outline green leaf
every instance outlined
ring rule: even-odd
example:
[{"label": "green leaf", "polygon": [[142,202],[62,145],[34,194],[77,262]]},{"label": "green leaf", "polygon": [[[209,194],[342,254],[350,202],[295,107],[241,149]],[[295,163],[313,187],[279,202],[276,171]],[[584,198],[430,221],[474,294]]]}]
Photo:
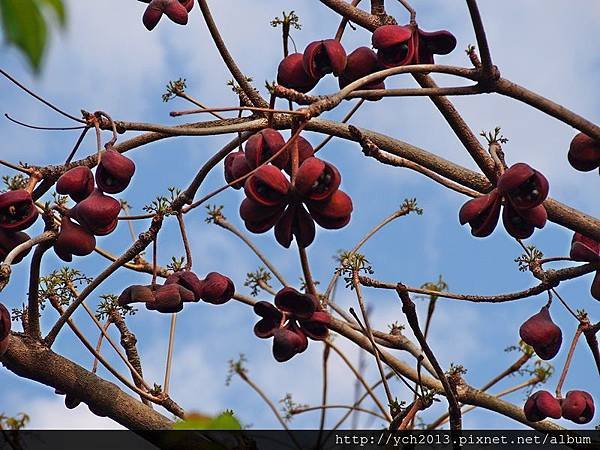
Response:
[{"label": "green leaf", "polygon": [[45,19],[40,10],[38,3],[33,0],[0,0],[0,10],[2,14],[2,24],[5,38],[9,44],[14,45],[24,53],[35,72],[39,72],[47,38],[47,28]]},{"label": "green leaf", "polygon": [[224,412],[215,417],[209,417],[193,414],[186,420],[176,422],[172,428],[176,430],[241,430],[242,428],[238,420],[230,413]]},{"label": "green leaf", "polygon": [[61,27],[64,27],[66,24],[66,12],[65,7],[62,0],[36,0],[50,8],[54,11],[54,13]]}]

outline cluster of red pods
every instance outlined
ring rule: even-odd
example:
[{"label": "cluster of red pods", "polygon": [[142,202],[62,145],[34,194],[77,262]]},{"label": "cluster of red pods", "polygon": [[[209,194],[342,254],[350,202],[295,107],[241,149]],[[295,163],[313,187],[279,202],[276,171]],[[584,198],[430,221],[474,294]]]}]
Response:
[{"label": "cluster of red pods", "polygon": [[154,29],[162,17],[164,15],[165,15],[176,24],[185,25],[188,23],[188,14],[192,9],[194,5],[194,0],[138,0],[148,4],[142,18],[142,21],[145,27],[150,31]]},{"label": "cluster of red pods", "polygon": [[[531,395],[524,406],[524,412],[529,421],[538,421],[549,417],[558,419],[562,417],[579,424],[585,424],[592,420],[595,410],[593,398],[589,393],[579,390],[569,391],[564,399],[558,399],[547,391],[541,390]],[[560,349],[562,341],[562,331],[552,320],[548,306],[544,306],[539,312],[531,317],[521,325],[519,332],[522,340],[533,348],[535,352],[541,359],[548,360],[556,356]],[[571,246],[570,256],[574,261],[595,262],[600,262],[600,243],[575,232]],[[596,272],[591,291],[593,297],[600,300],[600,271]]]},{"label": "cluster of red pods", "polygon": [[535,228],[541,228],[545,225],[547,218],[547,212],[542,204],[548,195],[549,187],[548,181],[541,173],[524,163],[517,163],[510,167],[499,177],[496,188],[487,194],[468,201],[462,207],[459,213],[459,220],[462,225],[468,223],[471,227],[471,233],[477,237],[485,237],[492,233],[498,222],[502,205],[504,206],[502,218],[505,229],[512,236],[519,239],[529,238],[533,233]]},{"label": "cluster of red pods", "polygon": [[315,296],[308,294],[301,293],[290,287],[285,287],[276,294],[273,304],[263,301],[257,302],[254,306],[254,312],[261,318],[254,328],[254,332],[257,337],[264,339],[273,337],[273,356],[279,362],[287,361],[297,354],[304,352],[308,346],[308,338],[319,341],[325,340],[328,335],[328,325],[330,321],[330,315],[322,309],[319,302]]},{"label": "cluster of red pods", "polygon": [[[433,64],[433,54],[449,54],[456,46],[456,38],[447,31],[427,32],[420,30],[416,24],[402,25],[387,25],[377,28],[372,35],[372,45],[377,52],[366,46],[360,47],[348,54],[338,40],[332,39],[311,42],[302,53],[292,53],[282,60],[278,67],[277,82],[282,86],[305,93],[313,89],[322,77],[330,73],[337,77],[340,88],[343,88],[352,82],[383,69],[414,64]],[[364,85],[361,90],[385,89],[383,78]]]},{"label": "cluster of red pods", "polygon": [[[314,150],[311,144],[300,136],[295,137],[296,142],[283,148],[286,143],[284,138],[277,130],[266,128],[248,138],[244,151],[231,152],[224,161],[225,180],[238,190],[243,187],[246,195],[240,206],[240,215],[249,231],[256,233],[263,233],[275,227],[275,237],[282,246],[289,248],[294,236],[299,247],[307,247],[313,242],[315,235],[315,222],[325,229],[340,229],[349,223],[353,207],[351,198],[339,188],[342,176],[334,165],[313,156]],[[284,173],[291,175],[292,162],[291,150],[292,145],[297,145],[299,165],[293,186]],[[237,181],[258,167],[258,169],[243,182]],[[263,164],[274,156],[270,164]]]},{"label": "cluster of red pods", "polygon": [[62,217],[59,235],[54,244],[54,249],[56,253],[63,261],[71,262],[73,255],[85,256],[93,252],[96,245],[95,236],[105,236],[114,231],[118,223],[118,216],[121,210],[120,202],[107,194],[114,194],[122,192],[129,184],[135,171],[135,165],[133,161],[121,154],[110,146],[100,153],[100,160],[96,169],[95,177],[91,170],[86,166],[78,166],[69,170],[58,179],[55,190],[60,194],[67,195],[77,204]]},{"label": "cluster of red pods", "polygon": [[228,277],[216,272],[208,273],[204,279],[200,279],[195,273],[189,270],[182,270],[169,275],[163,285],[133,285],[126,288],[118,298],[119,305],[123,306],[138,302],[145,303],[147,310],[155,310],[162,313],[176,313],[182,310],[185,302],[197,302],[201,301],[217,305],[224,304],[232,298],[235,291],[234,283]]}]

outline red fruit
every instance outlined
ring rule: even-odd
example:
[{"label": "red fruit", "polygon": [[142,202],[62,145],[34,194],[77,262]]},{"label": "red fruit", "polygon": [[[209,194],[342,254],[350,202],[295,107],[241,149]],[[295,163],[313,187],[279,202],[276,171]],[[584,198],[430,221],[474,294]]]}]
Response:
[{"label": "red fruit", "polygon": [[303,64],[305,72],[314,79],[319,79],[329,73],[333,73],[335,76],[339,76],[344,70],[346,66],[347,57],[344,49],[340,42],[334,39],[326,39],[328,40],[316,41],[309,44],[306,48],[303,55]]},{"label": "red fruit", "polygon": [[571,142],[568,154],[568,160],[572,167],[580,171],[590,171],[600,167],[600,143],[583,133],[578,133]]},{"label": "red fruit", "polygon": [[278,362],[283,362],[287,361],[297,354],[305,351],[308,345],[308,341],[305,335],[292,322],[284,328],[279,328],[275,330],[273,334],[274,338],[273,343],[273,355]]},{"label": "red fruit", "polygon": [[257,337],[264,339],[272,337],[274,333],[282,324],[282,320],[284,316],[277,308],[270,303],[263,301],[258,301],[253,308],[254,312],[262,318],[254,327],[254,332]]},{"label": "red fruit", "polygon": [[72,255],[81,256],[85,256],[90,254],[94,251],[96,244],[96,240],[94,236],[79,225],[71,221],[70,217],[64,216],[61,221],[61,226],[59,235],[54,244],[54,250],[59,258],[67,262],[72,262]]},{"label": "red fruit", "polygon": [[232,298],[235,292],[235,286],[231,279],[217,272],[210,272],[203,281],[202,300],[212,304],[224,304]]},{"label": "red fruit", "polygon": [[331,319],[330,315],[326,312],[322,311],[317,311],[307,320],[303,320],[299,321],[301,329],[306,336],[314,340],[324,340],[328,337],[329,333],[328,325]]},{"label": "red fruit", "polygon": [[588,423],[594,418],[595,408],[592,396],[588,392],[577,390],[572,390],[567,393],[565,399],[561,400],[562,416],[564,418],[570,420],[578,424],[584,424]]},{"label": "red fruit", "polygon": [[[314,155],[314,149],[310,143],[306,139],[299,135],[296,139],[298,147],[298,164],[299,166],[307,159]],[[289,150],[289,162],[285,169],[286,173],[291,174],[292,156],[292,148],[290,145]]]},{"label": "red fruit", "polygon": [[262,206],[268,207],[279,206],[284,206],[287,202],[287,196],[289,189],[289,182],[283,174],[277,167],[270,165],[260,167],[252,176],[247,179],[244,186],[244,190],[248,198]]},{"label": "red fruit", "polygon": [[533,208],[539,205],[546,199],[549,189],[549,185],[547,180],[541,173],[524,163],[517,163],[505,171],[499,179],[497,184],[497,188],[500,193],[510,198],[511,202],[515,208],[522,209],[528,209]]},{"label": "red fruit", "polygon": [[298,169],[295,188],[302,198],[308,201],[313,201],[320,202],[328,199],[337,191],[341,182],[341,175],[334,165],[314,157],[308,157]]},{"label": "red fruit", "polygon": [[417,64],[434,64],[433,54],[439,54],[444,55],[450,53],[456,46],[456,38],[450,32],[443,30],[432,32],[426,32],[418,29],[418,47]]},{"label": "red fruit", "polygon": [[[265,162],[278,152],[285,145],[285,141],[282,135],[278,131],[271,128],[266,128],[251,136],[246,143],[245,148],[245,153],[248,166],[254,169]],[[282,169],[285,168],[289,160],[289,151],[284,151],[271,161],[272,164]]]},{"label": "red fruit", "polygon": [[547,218],[547,212],[542,204],[530,209],[518,209],[512,206],[512,202],[509,198],[504,207],[502,219],[506,230],[512,237],[519,239],[525,239],[529,237],[533,234],[535,228],[544,228]]},{"label": "red fruit", "polygon": [[577,232],[574,233],[571,244],[570,256],[574,261],[595,262],[600,261],[600,243],[592,239]]},{"label": "red fruit", "polygon": [[[233,152],[227,155],[224,162],[224,172],[225,180],[229,183],[248,174],[252,170],[247,161],[243,151],[236,151],[238,152]],[[245,180],[243,180],[231,185],[235,189],[239,189],[244,186]]]},{"label": "red fruit", "polygon": [[290,287],[284,287],[275,295],[275,305],[278,309],[294,319],[309,319],[319,307],[319,302],[313,295],[301,293],[295,289]]},{"label": "red fruit", "polygon": [[76,205],[71,211],[71,216],[75,219],[86,229],[95,235],[100,236],[110,234],[116,227],[118,223],[118,215],[121,209],[120,203],[112,197],[104,195],[100,190],[96,189],[84,200]]},{"label": "red fruit", "polygon": [[158,24],[163,14],[165,14],[174,22],[181,25],[186,25],[188,20],[188,12],[193,5],[193,1],[187,0],[185,6],[177,0],[152,0],[145,11],[142,20],[145,27],[150,31]]},{"label": "red fruit", "polygon": [[527,344],[531,346],[539,357],[544,360],[548,360],[554,357],[559,352],[562,341],[562,331],[552,320],[548,307],[544,305],[539,312],[531,317],[521,325],[519,332],[521,339]]},{"label": "red fruit", "polygon": [[313,219],[301,203],[296,205],[290,205],[278,221],[275,227],[275,236],[278,242],[286,248],[290,247],[293,236],[295,236],[298,246],[302,248],[306,248],[313,242],[315,235],[315,225]]},{"label": "red fruit", "polygon": [[415,55],[415,46],[413,38],[413,29],[409,26],[385,25],[376,29],[372,36],[372,44],[374,48],[378,49],[377,56],[380,65],[385,68],[388,68],[410,64]]},{"label": "red fruit", "polygon": [[113,194],[122,192],[129,184],[132,177],[135,171],[135,165],[132,160],[124,156],[112,148],[109,148],[101,153],[101,158],[97,168],[95,177],[98,188],[104,192]]},{"label": "red fruit", "polygon": [[311,215],[320,226],[326,229],[338,229],[347,225],[351,218],[351,214],[353,207],[351,198],[344,191],[337,190],[326,202],[310,202],[308,205]]},{"label": "red fruit", "polygon": [[277,79],[277,83],[282,86],[296,90],[300,92],[305,93],[314,88],[318,82],[318,79],[315,79],[308,75],[304,69],[303,62],[303,55],[300,53],[293,53],[284,58],[278,66]]},{"label": "red fruit", "polygon": [[[346,68],[343,73],[339,78],[339,86],[341,90],[343,88],[352,82],[364,77],[379,70],[379,66],[376,53],[368,47],[359,47],[348,55]],[[359,88],[361,90],[385,89],[383,78],[364,85]],[[370,99],[371,100],[377,100],[382,97]]]},{"label": "red fruit", "polygon": [[193,8],[194,4],[194,0],[179,0],[184,6],[188,12],[189,14]]},{"label": "red fruit", "polygon": [[5,353],[8,347],[10,337],[11,325],[11,318],[10,313],[4,305],[0,303],[0,357]]},{"label": "red fruit", "polygon": [[177,284],[181,286],[194,293],[194,301],[198,302],[201,298],[203,293],[203,282],[199,279],[195,273],[188,270],[182,270],[174,273],[168,277],[165,281],[164,285],[173,284]]},{"label": "red fruit", "polygon": [[244,221],[246,228],[250,231],[258,234],[266,232],[276,224],[284,211],[285,205],[275,205],[277,206],[266,207],[247,198],[242,201],[240,205],[240,216]]},{"label": "red fruit", "polygon": [[177,284],[168,284],[170,285],[157,286],[154,292],[154,300],[145,303],[148,310],[156,310],[163,313],[177,313],[183,309],[183,302],[189,302],[194,300],[194,293]]},{"label": "red fruit", "polygon": [[34,223],[38,216],[38,212],[31,197],[30,193],[22,189],[17,190],[13,190],[0,194],[0,228],[9,231],[20,231],[26,229]]},{"label": "red fruit", "polygon": [[501,208],[501,197],[495,188],[491,193],[468,201],[461,207],[459,214],[459,221],[461,225],[468,223],[471,227],[471,232],[474,237],[485,237],[490,235],[497,225]]},{"label": "red fruit", "polygon": [[57,193],[64,195],[68,195],[76,202],[80,202],[90,195],[94,188],[94,176],[91,170],[86,166],[79,166],[69,170],[58,179],[56,186]]},{"label": "red fruit", "polygon": [[[27,233],[20,231],[14,232],[6,231],[0,227],[0,261],[3,261],[10,252],[16,247],[22,243],[27,241],[31,238]],[[31,251],[31,247],[25,251],[20,253],[13,261],[12,264],[16,264],[22,261],[22,259]]]},{"label": "red fruit", "polygon": [[117,301],[120,306],[124,306],[132,303],[141,302],[145,303],[154,301],[154,293],[150,287],[142,285],[133,285],[126,288],[120,295]]},{"label": "red fruit", "polygon": [[561,407],[560,403],[550,392],[543,390],[536,392],[529,397],[524,406],[524,412],[528,421],[533,422],[537,422],[549,417],[556,419],[561,418]]}]

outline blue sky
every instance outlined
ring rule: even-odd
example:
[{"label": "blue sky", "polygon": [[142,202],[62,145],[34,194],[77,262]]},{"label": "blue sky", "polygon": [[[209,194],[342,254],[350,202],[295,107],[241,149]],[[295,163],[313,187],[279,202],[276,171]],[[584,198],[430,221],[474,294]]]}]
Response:
[{"label": "blue sky", "polygon": [[[42,75],[33,79],[17,52],[0,46],[1,66],[26,84],[70,112],[104,110],[117,119],[173,124],[181,122],[168,116],[169,110],[190,108],[186,103],[162,103],[160,97],[168,80],[186,77],[189,93],[208,105],[227,106],[238,102],[224,81],[231,78],[216,52],[197,8],[184,28],[163,19],[152,34],[141,25],[142,2],[115,0],[83,2],[67,1],[70,17],[68,31],[54,36]],[[342,173],[342,188],[353,197],[354,209],[351,225],[339,231],[319,231],[309,251],[314,277],[324,285],[332,274],[336,250],[351,248],[364,233],[408,198],[416,197],[425,214],[399,219],[387,227],[363,248],[379,279],[418,286],[443,274],[452,292],[490,294],[515,291],[537,284],[530,274],[518,272],[514,260],[522,251],[500,226],[489,239],[475,239],[458,222],[458,210],[466,199],[410,171],[382,166],[364,157],[356,144],[333,140],[320,156],[336,165]],[[249,374],[275,402],[291,391],[296,402],[315,405],[320,402],[322,344],[311,342],[308,351],[281,365],[272,360],[270,341],[256,339],[251,330],[257,319],[248,307],[232,302],[218,308],[204,303],[187,306],[178,318],[172,386],[173,397],[187,409],[215,413],[226,408],[234,409],[242,421],[257,428],[277,427],[277,422],[261,400],[238,379],[225,388],[227,361],[241,353],[247,354]],[[600,62],[595,41],[600,5],[592,2],[576,9],[566,1],[487,1],[479,2],[494,59],[503,76],[557,101],[597,123],[600,111],[595,91],[600,82]],[[454,103],[475,132],[500,126],[510,141],[504,147],[509,164],[524,161],[543,172],[550,181],[550,195],[589,214],[600,216],[598,175],[577,172],[567,164],[566,153],[575,130],[527,106],[496,95],[455,98]],[[477,305],[440,299],[432,325],[431,344],[443,367],[457,362],[467,367],[466,381],[477,387],[517,359],[502,350],[518,341],[518,326],[546,302],[545,295],[500,305]],[[294,8],[304,27],[292,34],[300,52],[312,40],[332,37],[339,19],[317,1],[225,0],[210,3],[224,38],[241,68],[262,90],[263,80],[273,80],[281,55],[280,30],[269,27],[270,19]],[[424,98],[392,98],[364,105],[351,123],[382,132],[474,169],[475,165],[430,101]],[[171,138],[128,153],[138,166],[132,185],[118,197],[127,199],[137,212],[157,195],[165,195],[169,186],[186,187],[200,165],[230,137]],[[21,410],[30,414],[32,428],[101,428],[118,426],[112,421],[93,416],[84,405],[70,412],[53,390],[0,370],[0,387],[4,400],[0,410],[13,415]],[[228,274],[242,293],[245,273],[256,270],[262,263],[231,234],[205,222],[200,208],[187,219],[196,271],[201,276],[212,270]],[[0,154],[3,159],[41,164],[62,162],[77,137],[73,132],[39,132],[19,127],[2,118],[0,125]],[[475,41],[465,3],[413,1],[419,23],[424,30],[448,29],[456,35],[459,44],[452,54],[436,59],[442,64],[469,65],[464,49]],[[148,381],[162,383],[170,317],[142,309],[128,323],[137,336]],[[37,124],[60,125],[66,121],[0,79],[0,107],[18,119]],[[564,390],[584,388],[600,399],[596,370],[587,347],[580,342]],[[365,289],[366,298],[373,310],[372,325],[384,331],[392,321],[404,319],[394,294]],[[296,248],[283,250],[269,233],[253,237],[290,281],[301,277]],[[572,233],[550,223],[528,240],[549,256],[567,255]],[[590,275],[560,286],[559,291],[573,308],[585,308],[597,322],[599,306],[589,295]],[[330,370],[331,403],[350,403],[353,395],[353,378],[342,362],[332,354]],[[552,309],[553,318],[563,328],[564,344],[554,363],[557,371],[546,388],[553,392],[576,323],[558,303]],[[26,301],[26,261],[15,268],[10,286],[0,295],[0,301],[12,308]],[[159,263],[164,264],[183,253],[175,222],[171,219],[160,234]],[[477,410],[464,416],[465,428],[508,428],[519,424],[490,412]],[[89,368],[92,360],[68,329],[63,332],[54,349]],[[117,293],[130,284],[147,283],[149,276],[121,270],[101,285],[96,294]],[[214,202],[225,205],[224,213],[234,224],[243,227],[236,213],[243,194],[228,190]],[[113,235],[98,240],[100,245],[116,254],[124,250],[131,240],[123,223]],[[76,259],[74,266],[92,277],[108,264],[98,255]],[[347,30],[342,42],[348,51],[371,42],[365,30]],[[81,311],[75,318],[90,340],[96,341],[97,331]],[[295,417],[292,427],[316,427],[318,412]],[[209,176],[200,194],[223,184],[221,166]],[[356,306],[353,292],[338,289],[338,302],[345,307]],[[314,92],[335,92],[338,80],[326,78]],[[44,274],[62,265],[50,252],[43,265]],[[336,341],[355,362],[359,353],[341,337]],[[413,398],[400,383],[393,383],[393,390],[400,400]],[[386,81],[388,87],[415,85],[410,77]],[[424,420],[436,418],[447,405],[444,401],[428,411]],[[391,2],[390,12],[404,22],[408,17],[396,2]],[[57,316],[47,308],[42,323],[46,332]],[[352,106],[348,103],[325,117],[340,118]],[[82,146],[79,156],[95,151],[91,137]],[[512,377],[496,387],[495,393],[520,381]],[[506,398],[521,405],[525,395],[521,391]],[[368,381],[377,379],[374,363],[369,359]],[[443,86],[464,82],[437,76]],[[314,145],[323,137],[305,133]],[[91,296],[87,303],[95,307],[99,297]],[[143,231],[147,224],[135,223],[137,233]],[[328,424],[334,424],[337,414],[330,413]],[[426,303],[418,300],[423,319]],[[380,426],[367,420],[362,425]],[[39,232],[40,223],[29,231]]]}]

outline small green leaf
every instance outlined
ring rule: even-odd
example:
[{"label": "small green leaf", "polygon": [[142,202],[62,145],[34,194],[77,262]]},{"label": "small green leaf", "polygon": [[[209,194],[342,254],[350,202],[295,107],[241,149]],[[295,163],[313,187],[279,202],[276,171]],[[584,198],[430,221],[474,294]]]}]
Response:
[{"label": "small green leaf", "polygon": [[193,414],[188,419],[174,423],[173,429],[178,430],[241,430],[242,428],[238,420],[230,413],[224,412],[215,417],[209,417]]},{"label": "small green leaf", "polygon": [[43,15],[40,10],[38,3],[33,0],[0,0],[0,10],[2,14],[2,24],[5,38],[9,44],[15,45],[25,54],[35,72],[39,72],[47,38],[47,26]]}]

